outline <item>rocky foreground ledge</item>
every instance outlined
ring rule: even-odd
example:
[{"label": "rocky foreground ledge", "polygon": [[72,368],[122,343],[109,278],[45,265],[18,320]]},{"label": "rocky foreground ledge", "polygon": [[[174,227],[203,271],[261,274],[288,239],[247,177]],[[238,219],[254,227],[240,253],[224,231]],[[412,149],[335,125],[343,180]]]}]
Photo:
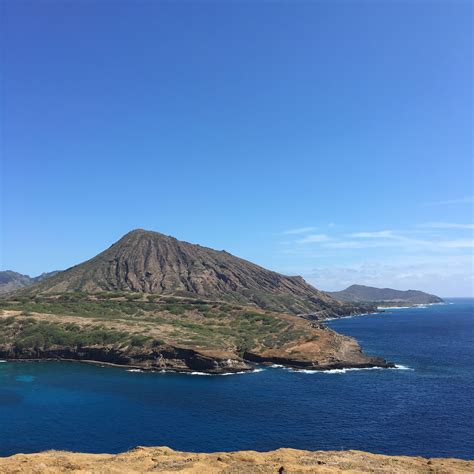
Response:
[{"label": "rocky foreground ledge", "polygon": [[429,459],[418,457],[377,455],[359,451],[305,451],[285,448],[267,452],[244,451],[228,453],[191,453],[175,451],[166,447],[138,447],[128,452],[116,455],[106,454],[92,454],[51,451],[34,454],[19,454],[5,458],[0,458],[0,473],[61,473],[65,472],[88,473],[140,473],[144,472],[212,474],[223,473],[270,473],[274,474],[305,473],[363,473],[367,472],[378,473],[455,473],[474,472],[474,462],[450,458],[437,458]]}]

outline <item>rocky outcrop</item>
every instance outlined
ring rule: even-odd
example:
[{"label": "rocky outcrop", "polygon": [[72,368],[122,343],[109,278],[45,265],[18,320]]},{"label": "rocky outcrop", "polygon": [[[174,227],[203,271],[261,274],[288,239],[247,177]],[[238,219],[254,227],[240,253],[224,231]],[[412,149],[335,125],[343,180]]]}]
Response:
[{"label": "rocky outcrop", "polygon": [[267,354],[262,355],[250,352],[246,352],[243,359],[262,364],[275,364],[296,369],[317,370],[328,370],[354,368],[372,368],[376,367],[385,368],[396,368],[395,364],[388,362],[384,359],[379,357],[363,357],[360,361],[350,360],[340,361],[342,360],[329,360],[321,362],[303,358],[291,358],[282,356]]},{"label": "rocky outcrop", "polygon": [[111,347],[56,347],[45,349],[19,349],[14,346],[6,347],[0,345],[0,358],[10,360],[72,360],[107,364],[147,370],[164,370],[184,372],[203,372],[213,374],[229,373],[253,370],[252,366],[236,355],[217,351],[211,352],[198,351],[186,348],[166,347],[159,350],[147,351],[132,348],[122,349]]},{"label": "rocky outcrop", "polygon": [[19,348],[13,345],[0,345],[0,358],[10,360],[72,360],[99,363],[148,370],[165,370],[181,372],[200,372],[212,374],[233,373],[253,370],[255,364],[269,365],[274,364],[296,369],[323,370],[350,368],[367,368],[371,367],[394,368],[394,364],[386,361],[382,358],[366,356],[354,340],[340,336],[343,340],[343,347],[336,347],[331,351],[322,349],[309,342],[292,348],[265,350],[246,351],[240,356],[234,353],[219,351],[206,351],[168,346],[152,351],[134,348],[100,347],[58,347],[29,349]]},{"label": "rocky outcrop", "polygon": [[306,451],[286,448],[268,452],[249,451],[212,453],[191,453],[175,451],[166,447],[139,447],[123,454],[91,454],[54,451],[31,454],[19,454],[5,458],[0,458],[0,473],[20,473],[25,474],[74,472],[79,473],[139,473],[148,472],[202,474],[258,473],[262,474],[319,473],[384,473],[399,474],[414,473],[421,474],[436,473],[441,474],[474,472],[474,462],[450,458],[435,458],[429,459],[420,457],[392,456],[373,454],[360,451]]}]

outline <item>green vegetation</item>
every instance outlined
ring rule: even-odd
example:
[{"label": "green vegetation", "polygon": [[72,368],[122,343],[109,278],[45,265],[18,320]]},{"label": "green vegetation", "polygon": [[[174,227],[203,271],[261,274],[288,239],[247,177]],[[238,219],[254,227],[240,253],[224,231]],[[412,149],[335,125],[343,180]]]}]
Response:
[{"label": "green vegetation", "polygon": [[[0,342],[13,341],[18,348],[46,348],[56,345],[74,347],[93,345],[115,345],[152,348],[165,343],[183,346],[195,346],[211,349],[229,349],[241,352],[258,347],[276,348],[304,336],[301,326],[277,313],[255,310],[229,303],[197,299],[112,292],[104,292],[96,294],[70,293],[29,297],[23,296],[0,300],[0,310],[17,312],[22,318],[10,317],[0,318],[0,331],[4,333],[0,338]],[[36,313],[59,317],[59,321],[46,321],[37,319]],[[10,331],[1,331],[8,327]]]},{"label": "green vegetation", "polygon": [[113,345],[119,343],[125,345],[129,343],[133,345],[135,339],[128,334],[108,329],[102,326],[95,326],[84,328],[72,323],[62,324],[40,321],[32,319],[24,320],[17,320],[17,318],[10,317],[0,321],[0,327],[2,331],[0,342],[4,343],[10,340],[14,342],[14,346],[19,350],[26,349],[46,349],[53,346],[74,347],[97,345]]}]

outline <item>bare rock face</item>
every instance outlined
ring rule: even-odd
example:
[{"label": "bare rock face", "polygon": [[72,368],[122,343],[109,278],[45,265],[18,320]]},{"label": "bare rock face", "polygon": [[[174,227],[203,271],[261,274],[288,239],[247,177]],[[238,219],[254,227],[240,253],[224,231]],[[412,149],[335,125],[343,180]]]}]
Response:
[{"label": "bare rock face", "polygon": [[350,306],[338,301],[308,284],[300,277],[285,276],[266,269],[225,252],[187,243],[159,233],[142,230],[136,230],[129,233],[109,248],[90,260],[71,268],[35,285],[26,291],[37,293],[59,293],[77,291],[91,293],[103,291],[128,291],[158,294],[210,298],[243,304],[253,304],[261,308],[298,314],[314,314],[317,319],[360,311],[357,306]]}]

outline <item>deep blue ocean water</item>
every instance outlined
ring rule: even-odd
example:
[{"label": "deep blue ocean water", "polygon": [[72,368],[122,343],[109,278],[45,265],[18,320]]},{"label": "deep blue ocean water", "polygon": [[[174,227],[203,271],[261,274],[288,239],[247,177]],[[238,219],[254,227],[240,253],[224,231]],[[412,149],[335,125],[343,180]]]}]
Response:
[{"label": "deep blue ocean water", "polygon": [[390,310],[383,314],[356,317],[329,322],[334,329],[357,338],[366,352],[380,355],[412,370],[383,369],[325,373],[300,373],[272,367],[252,374],[226,376],[201,376],[129,372],[123,369],[64,362],[38,362],[0,363],[0,455],[55,449],[95,452],[120,452],[138,445],[166,445],[178,450],[211,452],[246,449],[267,450],[283,447],[307,449],[358,449],[379,453],[474,458],[474,299],[452,299],[451,304],[412,309]]}]

